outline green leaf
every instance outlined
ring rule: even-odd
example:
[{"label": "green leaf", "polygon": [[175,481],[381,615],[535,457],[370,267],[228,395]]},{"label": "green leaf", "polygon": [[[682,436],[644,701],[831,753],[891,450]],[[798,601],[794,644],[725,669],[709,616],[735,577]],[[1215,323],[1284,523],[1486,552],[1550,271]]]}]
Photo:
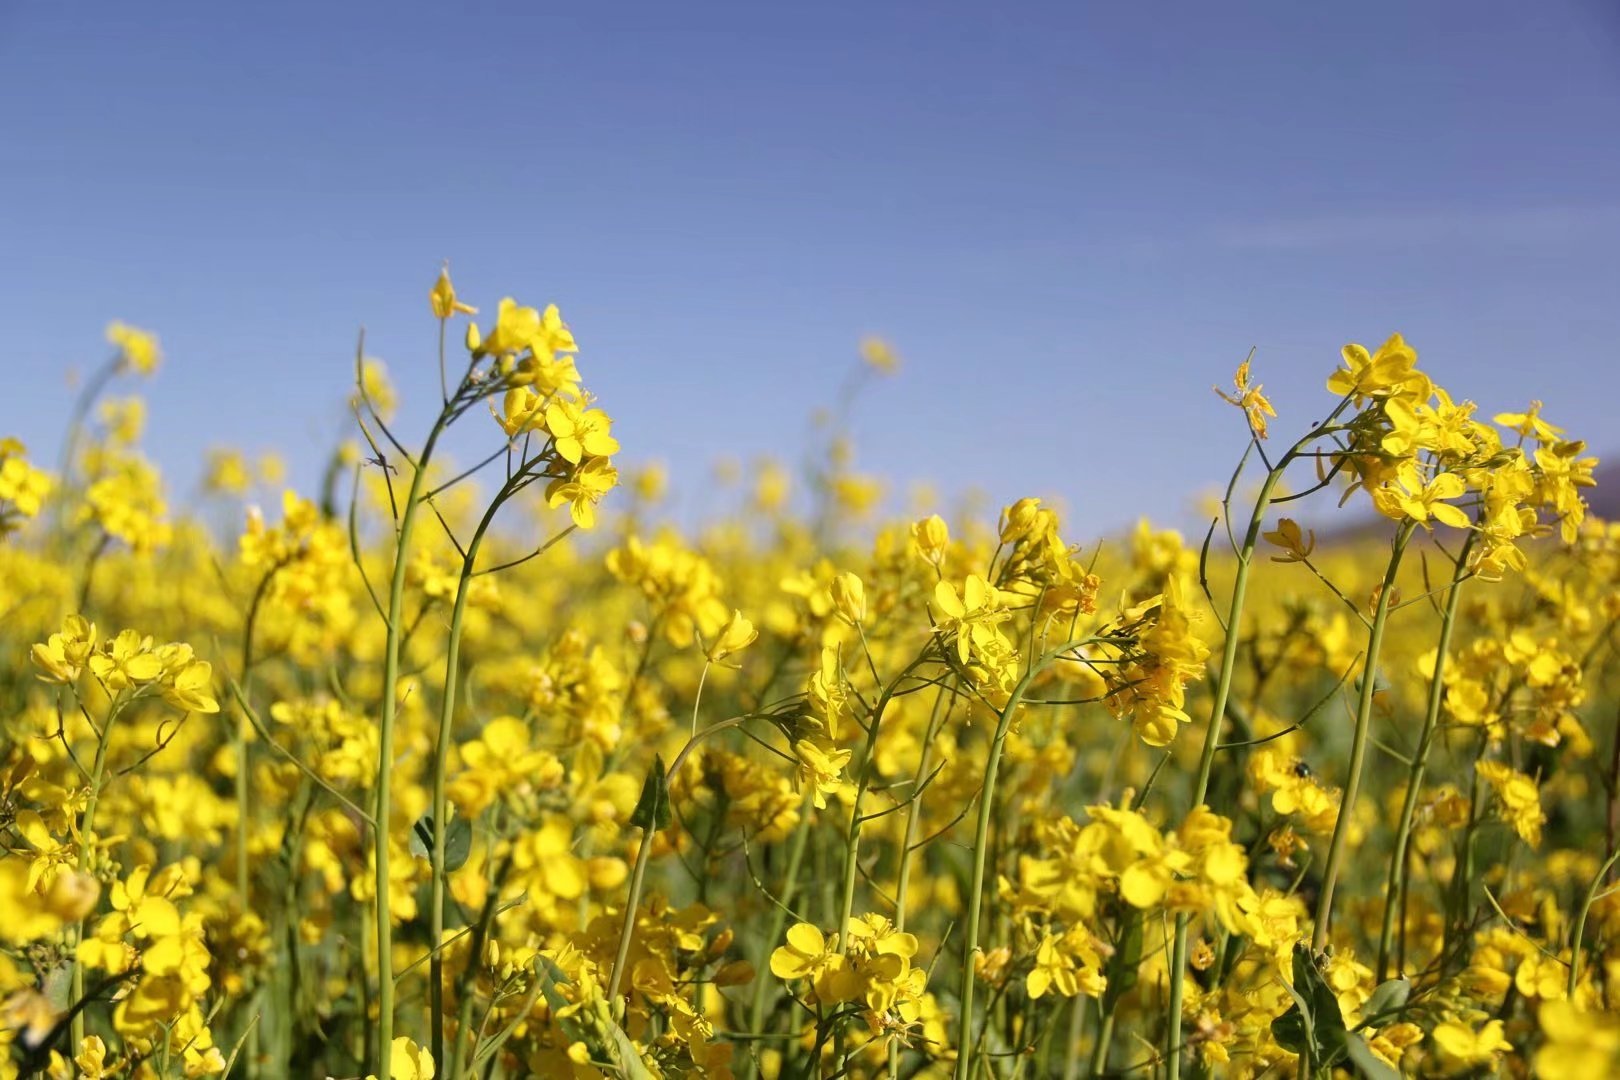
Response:
[{"label": "green leaf", "polygon": [[1239,934],[1233,934],[1228,939],[1220,954],[1220,965],[1212,984],[1218,986],[1224,985],[1244,953],[1244,944],[1245,938]]},{"label": "green leaf", "polygon": [[[614,1019],[607,1001],[596,998],[586,1009],[575,1009],[561,989],[572,984],[558,964],[546,957],[539,957],[536,966],[536,973],[543,994],[558,1024],[569,1039],[586,1044],[595,1061],[605,1061],[613,1065],[610,1074],[623,1080],[656,1080],[633,1040]],[[656,772],[663,777],[661,763]]]},{"label": "green leaf", "polygon": [[618,1068],[619,1074],[627,1080],[655,1080],[654,1075],[647,1067],[634,1042],[618,1023],[608,1019],[606,1047],[610,1058]]},{"label": "green leaf", "polygon": [[555,1014],[564,1014],[571,1002],[561,993],[560,987],[570,985],[570,981],[560,967],[548,957],[541,956],[536,966],[536,973],[541,982],[542,991],[548,1005]]},{"label": "green leaf", "polygon": [[1348,1057],[1358,1076],[1365,1080],[1400,1080],[1402,1074],[1376,1055],[1362,1036],[1352,1032],[1347,1038],[1346,1047]]},{"label": "green leaf", "polygon": [[1319,970],[1313,963],[1311,968],[1312,976],[1308,998],[1311,1008],[1318,1060],[1325,1066],[1330,1066],[1343,1058],[1349,1033],[1336,995],[1323,978]]},{"label": "green leaf", "polygon": [[1125,929],[1124,935],[1106,968],[1107,983],[1102,1001],[1104,1010],[1111,1009],[1123,995],[1135,986],[1138,980],[1143,948],[1143,918],[1141,912],[1133,910]]},{"label": "green leaf", "polygon": [[1295,983],[1287,987],[1296,1004],[1272,1022],[1272,1033],[1279,1045],[1297,1054],[1309,1047],[1314,1061],[1321,1067],[1329,1067],[1346,1056],[1350,1036],[1335,994],[1324,978],[1317,956],[1304,944],[1295,945],[1292,964]]},{"label": "green leaf", "polygon": [[[1374,694],[1387,692],[1392,685],[1381,668],[1375,668],[1373,675],[1373,690]],[[1363,680],[1359,675],[1354,681],[1355,691],[1360,694]]]},{"label": "green leaf", "polygon": [[1384,982],[1378,985],[1361,1008],[1361,1014],[1367,1022],[1399,1011],[1405,1006],[1411,991],[1411,982],[1402,976]]},{"label": "green leaf", "polygon": [[[460,869],[466,862],[470,854],[472,835],[471,820],[451,816],[445,838],[445,858],[444,871],[448,873]],[[431,861],[435,835],[434,818],[425,814],[414,823],[408,843],[409,851],[415,856]]]},{"label": "green leaf", "polygon": [[1312,1043],[1310,1018],[1306,1001],[1293,987],[1285,983],[1284,987],[1296,1003],[1272,1021],[1271,1028],[1274,1039],[1280,1047],[1297,1055],[1303,1054]]},{"label": "green leaf", "polygon": [[66,1012],[75,1002],[71,992],[72,976],[74,964],[64,961],[51,968],[46,974],[41,989],[43,994],[57,1012]]},{"label": "green leaf", "polygon": [[661,756],[656,755],[647,775],[639,798],[630,818],[630,824],[649,831],[661,830],[670,824],[671,815],[665,768]]}]

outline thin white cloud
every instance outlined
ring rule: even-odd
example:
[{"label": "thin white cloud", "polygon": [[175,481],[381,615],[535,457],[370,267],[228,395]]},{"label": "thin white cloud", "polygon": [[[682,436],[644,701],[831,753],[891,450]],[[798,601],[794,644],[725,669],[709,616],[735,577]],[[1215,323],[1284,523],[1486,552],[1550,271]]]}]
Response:
[{"label": "thin white cloud", "polygon": [[1374,245],[1407,248],[1460,243],[1559,245],[1620,232],[1620,205],[1570,205],[1482,210],[1437,210],[1352,214],[1277,219],[1220,225],[1209,230],[1208,237],[1221,246],[1250,250],[1295,251]]}]

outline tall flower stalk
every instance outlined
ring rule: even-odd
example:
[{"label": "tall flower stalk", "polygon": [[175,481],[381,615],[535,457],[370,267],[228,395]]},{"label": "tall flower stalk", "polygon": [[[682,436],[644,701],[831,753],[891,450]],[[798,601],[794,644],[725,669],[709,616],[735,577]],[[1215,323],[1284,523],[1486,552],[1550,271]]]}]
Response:
[{"label": "tall flower stalk", "polygon": [[[1224,620],[1225,636],[1218,675],[1211,691],[1211,704],[1192,794],[1193,808],[1206,803],[1216,755],[1220,745],[1241,644],[1240,632],[1254,556],[1275,492],[1287,469],[1321,439],[1333,433],[1336,421],[1350,402],[1345,397],[1328,417],[1293,445],[1266,473],[1256,497],[1241,545],[1236,552],[1236,569]],[[1168,1080],[1178,1080],[1182,1062],[1182,1030],[1183,974],[1186,970],[1190,915],[1181,912],[1176,916],[1170,959],[1165,1054]],[[1243,468],[1241,462],[1228,489],[1235,487]],[[1258,437],[1251,424],[1251,450],[1258,446]],[[1099,1034],[1110,1030],[1109,1017],[1104,1016]]]},{"label": "tall flower stalk", "polygon": [[1432,674],[1430,678],[1423,726],[1411,763],[1390,861],[1376,965],[1376,979],[1381,983],[1388,977],[1393,932],[1405,904],[1409,870],[1408,857],[1412,827],[1423,786],[1429,757],[1437,731],[1445,694],[1445,677],[1463,584],[1472,573],[1468,558],[1474,542],[1474,534],[1470,533],[1457,556],[1443,611]]},{"label": "tall flower stalk", "polygon": [[1343,863],[1348,835],[1359,791],[1370,734],[1373,699],[1378,687],[1378,665],[1399,567],[1408,543],[1419,523],[1407,520],[1399,527],[1379,592],[1370,629],[1359,695],[1346,781],[1333,831],[1319,895],[1312,940],[1313,948],[1321,950],[1328,943],[1334,894]]},{"label": "tall flower stalk", "polygon": [[402,636],[404,628],[404,595],[411,540],[429,466],[439,438],[454,415],[447,404],[434,422],[420,455],[413,461],[411,483],[400,510],[387,612],[381,711],[378,734],[375,817],[378,826],[371,832],[376,902],[378,1054],[386,1055],[393,1041],[395,988],[393,971],[390,884],[391,781],[394,767],[393,747],[398,704],[397,687]]},{"label": "tall flower stalk", "polygon": [[1118,644],[1119,638],[1087,635],[1045,653],[1029,665],[999,712],[995,731],[988,747],[971,854],[972,863],[959,985],[959,997],[961,1014],[955,1080],[967,1080],[972,1075],[975,1056],[969,1049],[974,1043],[974,992],[981,925],[984,888],[997,781],[1003,749],[1014,718],[1033,681],[1053,663],[1088,646],[1103,643]]},{"label": "tall flower stalk", "polygon": [[[433,1060],[444,1062],[445,1029],[443,991],[443,962],[445,897],[448,883],[447,848],[450,831],[447,792],[447,774],[459,687],[461,643],[466,609],[473,582],[480,572],[476,568],[477,558],[500,509],[539,475],[535,470],[545,461],[543,453],[524,460],[494,496],[465,546],[458,575],[446,643],[446,654],[438,725],[431,771],[432,805],[432,845],[430,851],[430,1029]],[[545,544],[534,554],[539,554],[566,535],[566,531]]]}]

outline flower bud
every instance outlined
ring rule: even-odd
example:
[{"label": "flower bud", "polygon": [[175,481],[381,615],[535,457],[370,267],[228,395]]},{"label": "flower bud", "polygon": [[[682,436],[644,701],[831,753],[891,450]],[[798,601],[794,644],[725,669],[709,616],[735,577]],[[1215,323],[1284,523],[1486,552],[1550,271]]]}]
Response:
[{"label": "flower bud", "polygon": [[753,980],[755,972],[752,964],[742,959],[725,964],[713,974],[713,985],[720,987],[747,984]]},{"label": "flower bud", "polygon": [[924,559],[937,567],[942,564],[949,542],[949,530],[944,520],[937,514],[914,523],[911,527],[911,534],[917,549]]},{"label": "flower bud", "polygon": [[833,602],[838,613],[843,619],[852,624],[860,623],[864,618],[866,611],[866,603],[863,583],[857,575],[851,572],[845,572],[838,575],[832,583],[830,590]]}]

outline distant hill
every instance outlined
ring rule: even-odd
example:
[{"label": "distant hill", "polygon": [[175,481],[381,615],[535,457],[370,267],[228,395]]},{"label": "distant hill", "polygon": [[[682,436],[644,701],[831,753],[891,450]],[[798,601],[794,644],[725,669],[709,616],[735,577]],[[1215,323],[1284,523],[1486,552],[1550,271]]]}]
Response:
[{"label": "distant hill", "polygon": [[1620,520],[1620,456],[1600,455],[1600,462],[1595,474],[1597,485],[1585,492],[1592,516],[1608,520]]}]

